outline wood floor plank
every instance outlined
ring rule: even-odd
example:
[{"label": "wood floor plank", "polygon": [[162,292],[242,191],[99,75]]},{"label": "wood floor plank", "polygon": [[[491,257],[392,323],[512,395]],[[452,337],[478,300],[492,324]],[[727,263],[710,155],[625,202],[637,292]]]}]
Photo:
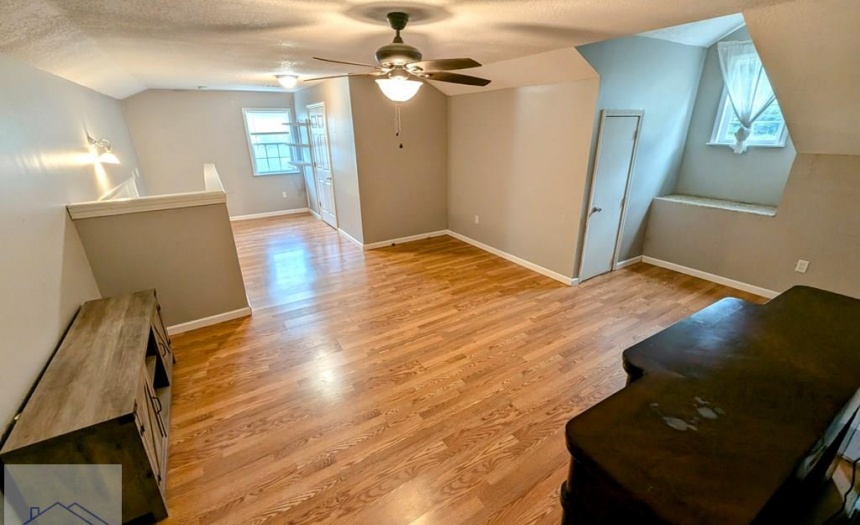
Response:
[{"label": "wood floor plank", "polygon": [[432,525],[437,523],[539,525],[559,522],[558,487],[566,474],[568,456],[564,446],[564,422],[623,387],[625,378],[619,357],[623,349],[723,297],[760,298],[643,263],[569,287],[446,236],[364,252],[309,215],[236,222],[233,228],[254,316],[175,336],[176,362],[168,494],[169,525],[304,524]]}]

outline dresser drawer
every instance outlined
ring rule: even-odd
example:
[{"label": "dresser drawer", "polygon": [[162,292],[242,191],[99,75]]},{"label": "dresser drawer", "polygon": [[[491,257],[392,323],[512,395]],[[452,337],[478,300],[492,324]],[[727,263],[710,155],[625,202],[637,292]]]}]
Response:
[{"label": "dresser drawer", "polygon": [[148,380],[148,376],[144,374],[141,379],[141,383],[135,409],[135,417],[139,434],[150,461],[156,480],[162,485],[166,477],[164,470],[166,463],[167,428],[161,416],[164,407],[154,392]]},{"label": "dresser drawer", "polygon": [[152,335],[156,345],[159,358],[162,362],[169,382],[172,377],[173,366],[175,359],[170,345],[170,341],[162,327],[160,318],[155,314],[153,321]]}]

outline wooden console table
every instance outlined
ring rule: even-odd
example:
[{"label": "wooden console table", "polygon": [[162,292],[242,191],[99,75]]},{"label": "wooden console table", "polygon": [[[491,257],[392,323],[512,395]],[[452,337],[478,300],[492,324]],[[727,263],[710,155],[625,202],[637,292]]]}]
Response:
[{"label": "wooden console table", "polygon": [[848,432],[847,423],[860,403],[860,300],[806,287],[794,287],[763,306],[727,298],[624,351],[624,365],[630,380],[626,388],[571,420],[566,427],[567,446],[572,457],[569,477],[561,489],[565,525],[615,524],[742,525],[798,522],[792,516],[807,504],[805,496],[827,479],[835,452]]},{"label": "wooden console table", "polygon": [[172,372],[174,360],[169,338],[162,322],[154,289],[129,295],[87,302],[83,305],[12,430],[0,454],[3,464],[122,464],[122,522],[143,518],[161,520],[167,516],[165,493],[166,487]]}]

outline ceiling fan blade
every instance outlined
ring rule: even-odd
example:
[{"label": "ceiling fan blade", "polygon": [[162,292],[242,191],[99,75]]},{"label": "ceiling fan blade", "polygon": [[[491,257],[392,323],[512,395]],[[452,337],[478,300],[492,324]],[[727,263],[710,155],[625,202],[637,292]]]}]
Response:
[{"label": "ceiling fan blade", "polygon": [[411,70],[426,71],[447,71],[480,67],[482,64],[470,58],[454,58],[450,59],[428,60],[408,64],[407,68]]},{"label": "ceiling fan blade", "polygon": [[379,67],[374,65],[344,61],[329,59],[318,57],[312,57],[316,60],[330,63],[350,65],[373,68],[375,69]]},{"label": "ceiling fan blade", "polygon": [[368,76],[373,77],[380,76],[386,73],[382,72],[377,72],[375,73],[352,73],[336,75],[317,77],[305,79],[302,79],[302,82],[311,82],[321,80],[331,79],[335,78],[352,77]]},{"label": "ceiling fan blade", "polygon": [[420,75],[430,80],[483,87],[491,83],[491,80],[472,76],[445,72],[431,72]]}]

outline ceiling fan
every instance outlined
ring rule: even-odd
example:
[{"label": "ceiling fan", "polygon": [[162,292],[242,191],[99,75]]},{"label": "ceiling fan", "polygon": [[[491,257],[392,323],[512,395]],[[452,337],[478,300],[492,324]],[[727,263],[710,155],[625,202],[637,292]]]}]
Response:
[{"label": "ceiling fan", "polygon": [[409,14],[401,12],[391,12],[386,15],[391,27],[396,33],[392,43],[380,47],[375,54],[378,65],[365,64],[314,57],[314,59],[325,62],[372,68],[375,71],[364,73],[353,73],[313,78],[304,80],[306,82],[332,78],[356,76],[384,77],[376,80],[384,94],[390,99],[397,102],[403,102],[413,97],[422,85],[421,79],[475,86],[487,86],[491,81],[487,79],[450,72],[455,70],[480,67],[480,63],[470,58],[459,58],[432,60],[422,60],[422,53],[415,47],[405,43],[400,34],[409,21]]}]

